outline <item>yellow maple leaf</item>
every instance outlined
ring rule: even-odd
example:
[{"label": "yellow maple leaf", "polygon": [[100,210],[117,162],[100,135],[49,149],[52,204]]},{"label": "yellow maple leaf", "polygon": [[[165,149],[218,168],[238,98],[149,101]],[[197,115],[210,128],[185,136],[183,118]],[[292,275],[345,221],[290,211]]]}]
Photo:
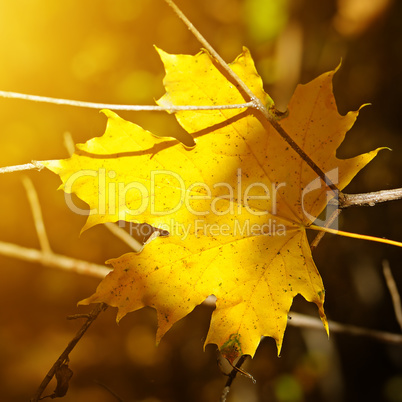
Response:
[{"label": "yellow maple leaf", "polygon": [[[241,354],[254,355],[262,335],[273,337],[280,352],[289,309],[297,293],[317,305],[324,326],[328,330],[323,307],[324,289],[321,278],[314,263],[305,232],[336,194],[326,186],[306,162],[270,125],[250,109],[179,111],[176,116],[182,127],[194,137],[196,144],[191,150],[174,139],[158,138],[135,124],[125,121],[112,111],[104,111],[108,119],[105,135],[77,146],[78,150],[70,159],[47,162],[47,167],[61,176],[65,193],[74,193],[90,205],[90,214],[84,229],[99,223],[123,220],[130,222],[144,222],[168,231],[170,236],[152,241],[138,254],[130,253],[109,261],[114,269],[99,285],[95,294],[79,303],[84,304],[104,302],[118,308],[117,321],[130,312],[146,306],[155,307],[158,317],[158,340],[177,322],[212,294],[218,297],[206,343],[215,343],[231,361]],[[357,117],[358,111],[342,116],[338,113],[332,90],[332,79],[335,71],[330,71],[307,84],[298,86],[288,106],[288,115],[279,122],[291,137],[340,190],[377,154],[378,150],[346,160],[339,160],[334,154]],[[164,83],[167,92],[157,103],[169,107],[176,105],[218,105],[244,103],[243,94],[220,70],[205,51],[195,55],[171,55],[159,50],[166,72]],[[273,102],[265,92],[249,52],[245,50],[230,66],[267,108],[272,108]]]}]

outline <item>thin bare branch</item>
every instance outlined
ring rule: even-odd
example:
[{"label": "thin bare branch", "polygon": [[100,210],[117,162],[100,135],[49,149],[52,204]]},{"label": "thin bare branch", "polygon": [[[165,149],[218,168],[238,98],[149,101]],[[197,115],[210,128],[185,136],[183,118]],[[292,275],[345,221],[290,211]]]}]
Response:
[{"label": "thin bare branch", "polygon": [[123,229],[116,224],[108,222],[104,224],[107,229],[114,235],[118,238],[125,243],[136,252],[140,252],[143,247],[143,244],[142,244],[134,238],[128,233]]},{"label": "thin bare branch", "polygon": [[38,161],[31,161],[31,163],[29,163],[21,165],[17,165],[5,167],[0,168],[0,174],[4,173],[8,173],[20,171],[29,170],[36,170],[40,171],[45,167]]},{"label": "thin bare branch", "polygon": [[78,273],[99,278],[103,278],[111,271],[108,267],[76,259],[53,253],[49,254],[39,250],[20,246],[10,243],[0,241],[0,255],[2,255],[22,260],[41,264],[48,267],[56,268]]},{"label": "thin bare branch", "polygon": [[65,318],[68,320],[73,320],[81,318],[89,318],[90,315],[86,313],[81,313],[83,314],[76,314],[70,315]]},{"label": "thin bare branch", "polygon": [[113,104],[89,102],[63,99],[19,93],[4,91],[0,91],[0,97],[5,98],[19,99],[59,105],[64,105],[76,107],[98,109],[124,110],[127,111],[166,111],[173,113],[180,111],[214,110],[229,109],[240,109],[254,106],[254,104],[250,102],[241,104],[223,105],[218,105],[214,106],[210,105],[200,106],[176,106],[172,105],[169,107],[149,105],[131,105]]},{"label": "thin bare branch", "polygon": [[340,208],[345,208],[353,206],[373,206],[379,203],[396,200],[402,199],[402,187],[397,189],[385,190],[374,192],[358,194],[343,194],[343,198],[340,202]]},{"label": "thin bare branch", "polygon": [[93,381],[97,384],[103,388],[115,398],[117,402],[124,402],[124,400],[115,392],[112,389],[102,382],[98,381]]},{"label": "thin bare branch", "polygon": [[235,366],[234,365],[232,371],[228,374],[228,378],[226,383],[221,394],[220,401],[221,402],[226,402],[228,394],[229,394],[231,385],[239,372],[241,372],[241,367],[244,363],[248,356],[246,355],[242,355],[239,359]]},{"label": "thin bare branch", "polygon": [[34,222],[40,245],[41,250],[44,254],[48,254],[52,253],[50,245],[46,232],[44,224],[41,210],[37,193],[32,182],[28,177],[24,176],[22,179],[23,184],[26,190],[28,199],[30,204],[33,216]]},{"label": "thin bare branch", "polygon": [[63,135],[63,140],[65,148],[66,148],[69,155],[72,156],[75,150],[75,146],[74,141],[70,132],[65,132]]},{"label": "thin bare branch", "polygon": [[[351,325],[348,325],[332,321],[328,321],[330,332],[339,333],[343,333],[348,335],[368,337],[384,343],[398,344],[402,344],[402,335],[398,334],[364,328]],[[299,327],[323,330],[323,325],[320,319],[313,317],[293,312],[292,311],[289,315],[290,320],[288,322],[289,325]]]},{"label": "thin bare branch", "polygon": [[392,300],[396,318],[399,325],[402,331],[402,311],[401,300],[400,295],[390,268],[388,261],[384,259],[383,264],[383,271],[387,286],[389,290]]},{"label": "thin bare branch", "polygon": [[56,361],[43,380],[34,396],[30,400],[30,402],[36,402],[40,400],[42,394],[56,373],[59,368],[68,361],[68,357],[71,352],[80,340],[87,330],[96,319],[102,311],[106,310],[108,306],[102,302],[96,306],[89,314],[89,316],[87,320],[82,326]]},{"label": "thin bare branch", "polygon": [[[318,233],[312,242],[311,241],[310,247],[312,251],[316,248],[323,237],[324,237],[325,233],[325,232],[321,231],[323,232],[318,232]],[[341,211],[340,209],[336,209],[331,215],[329,219],[326,221],[325,226],[326,227],[330,227],[335,220],[340,215]]]}]

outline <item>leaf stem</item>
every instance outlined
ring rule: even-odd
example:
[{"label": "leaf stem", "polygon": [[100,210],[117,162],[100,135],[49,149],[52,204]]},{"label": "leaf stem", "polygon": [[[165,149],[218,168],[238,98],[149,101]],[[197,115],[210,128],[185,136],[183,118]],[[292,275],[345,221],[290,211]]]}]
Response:
[{"label": "leaf stem", "polygon": [[377,237],[359,234],[332,229],[325,227],[315,225],[311,225],[307,227],[307,229],[311,229],[319,231],[347,237],[365,240],[381,243],[383,243],[399,247],[402,247],[402,242],[395,241]]}]

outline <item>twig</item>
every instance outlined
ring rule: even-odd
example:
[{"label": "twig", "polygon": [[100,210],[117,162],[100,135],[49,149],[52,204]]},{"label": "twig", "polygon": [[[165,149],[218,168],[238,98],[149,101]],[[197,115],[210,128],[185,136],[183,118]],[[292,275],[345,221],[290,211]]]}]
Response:
[{"label": "twig", "polygon": [[5,167],[0,168],[0,174],[5,173],[28,170],[33,170],[35,169],[39,171],[43,169],[44,167],[40,162],[36,161],[31,161],[31,163],[29,163],[21,165],[17,165]]},{"label": "twig", "polygon": [[4,255],[9,257],[31,262],[39,263],[45,266],[70,271],[103,279],[110,271],[108,267],[84,261],[53,253],[49,254],[39,250],[30,248],[26,248],[21,246],[10,243],[0,241],[0,255]]},{"label": "twig", "polygon": [[123,229],[116,224],[108,222],[104,224],[107,229],[114,235],[118,238],[125,243],[136,252],[140,252],[143,247],[143,245]]},{"label": "twig", "polygon": [[388,261],[384,259],[383,264],[383,271],[387,286],[389,290],[392,300],[396,318],[399,325],[402,331],[402,311],[401,300],[400,295],[391,271]]},{"label": "twig", "polygon": [[221,395],[220,402],[226,402],[228,394],[229,394],[230,390],[230,388],[240,369],[240,368],[244,363],[247,357],[247,355],[242,355],[239,359],[238,361],[231,372],[229,373],[227,381],[224,387]]},{"label": "twig", "polygon": [[83,313],[81,314],[76,314],[70,315],[65,318],[68,320],[75,320],[81,318],[87,318],[87,319],[91,316],[87,313]]},{"label": "twig", "polygon": [[[351,325],[347,325],[332,321],[328,321],[330,332],[338,333],[342,333],[355,336],[362,336],[371,338],[384,343],[398,344],[402,345],[402,335],[398,334],[364,328]],[[323,329],[323,325],[320,319],[313,317],[293,312],[292,311],[289,315],[290,320],[288,322],[289,325],[305,328],[317,329],[321,330]]]},{"label": "twig", "polygon": [[76,107],[98,109],[124,110],[127,111],[167,111],[173,113],[179,111],[213,110],[230,109],[241,109],[255,106],[250,102],[241,104],[223,105],[187,106],[175,106],[173,105],[169,107],[149,105],[131,105],[113,104],[89,102],[71,100],[34,95],[5,91],[0,91],[0,97],[5,98],[19,99],[53,104],[60,105],[66,105]]},{"label": "twig", "polygon": [[345,208],[353,206],[373,206],[376,204],[389,201],[402,199],[402,187],[397,189],[385,190],[374,192],[358,194],[343,194],[343,198],[340,202],[340,208]]},{"label": "twig", "polygon": [[[321,231],[323,232],[318,232],[318,233],[311,243],[310,246],[311,250],[313,251],[318,245],[321,240],[324,236],[326,232],[325,232]],[[329,219],[326,221],[325,226],[326,227],[330,227],[337,217],[340,215],[341,211],[340,209],[336,209],[331,215]]]},{"label": "twig", "polygon": [[95,380],[94,382],[99,385],[112,395],[118,402],[124,402],[122,398],[115,392],[109,387],[105,384],[99,381],[97,381]]},{"label": "twig", "polygon": [[72,156],[75,150],[75,145],[74,141],[70,132],[64,132],[63,137],[63,141],[65,148],[66,148],[69,155]]},{"label": "twig", "polygon": [[58,369],[68,360],[68,356],[93,322],[94,322],[101,312],[105,310],[108,306],[102,302],[96,306],[89,314],[89,316],[87,320],[82,326],[56,361],[43,380],[34,396],[30,400],[30,402],[35,402],[39,401],[40,397],[55,374]]},{"label": "twig", "polygon": [[52,253],[49,241],[46,232],[44,224],[41,210],[37,193],[32,182],[28,177],[24,176],[22,179],[23,184],[26,190],[28,199],[30,204],[33,216],[34,222],[40,245],[40,247],[44,254],[50,254]]},{"label": "twig", "polygon": [[316,164],[303,150],[289,135],[282,127],[275,116],[273,116],[263,103],[254,94],[240,78],[229,66],[188,19],[175,3],[171,0],[164,0],[174,11],[177,15],[184,23],[191,32],[197,39],[219,63],[224,70],[241,88],[249,98],[252,103],[252,106],[261,113],[265,120],[261,121],[264,124],[267,120],[280,135],[292,148],[310,167],[332,191],[334,191],[337,195],[339,191],[336,186]]}]

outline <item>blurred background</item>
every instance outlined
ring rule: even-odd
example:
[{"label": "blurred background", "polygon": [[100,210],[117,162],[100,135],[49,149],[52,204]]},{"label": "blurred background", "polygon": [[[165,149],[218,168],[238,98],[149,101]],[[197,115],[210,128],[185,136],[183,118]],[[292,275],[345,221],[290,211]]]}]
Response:
[{"label": "blurred background", "polygon": [[[339,157],[350,157],[385,145],[393,152],[384,151],[360,173],[346,191],[355,193],[402,187],[402,117],[400,99],[402,95],[402,2],[395,0],[215,0],[191,1],[178,0],[178,5],[227,62],[231,62],[246,45],[250,50],[268,92],[283,110],[298,82],[305,83],[343,62],[333,85],[341,114],[367,103],[373,104],[363,109],[356,124],[339,150]],[[138,104],[151,104],[164,93],[162,85],[163,69],[153,44],[171,53],[198,53],[200,45],[162,0],[76,0],[49,2],[42,0],[0,0],[0,90],[95,102]],[[216,366],[215,346],[202,347],[208,328],[212,307],[203,305],[173,327],[156,349],[155,344],[156,318],[152,308],[129,314],[116,326],[114,309],[110,308],[99,317],[72,353],[70,367],[74,372],[65,402],[110,402],[118,400],[109,389],[126,402],[218,401],[226,379]],[[324,332],[290,327],[286,331],[281,358],[277,358],[274,340],[263,339],[254,359],[243,367],[257,379],[255,386],[249,379],[238,376],[227,401],[299,402],[304,401],[402,401],[402,345],[391,345],[365,338],[332,333],[329,342]],[[0,400],[12,402],[26,401],[35,391],[51,366],[81,325],[80,321],[66,321],[66,315],[90,311],[91,307],[76,307],[77,302],[93,293],[100,280],[0,256]],[[394,247],[327,235],[313,254],[326,286],[326,312],[330,320],[391,332],[400,332],[382,272],[383,261],[388,260],[398,286],[402,288],[401,250]],[[27,197],[21,180],[24,175],[32,180],[38,192],[47,231],[54,252],[99,264],[130,250],[103,227],[95,227],[78,237],[86,217],[75,215],[66,207],[57,176],[47,171],[5,174],[0,176],[0,240],[34,248],[39,246]],[[70,132],[75,142],[83,142],[104,132],[106,118],[95,110],[42,104],[18,100],[0,99],[0,166],[19,165],[35,160],[59,159],[69,156],[63,142],[64,132]],[[402,241],[402,202],[392,202],[370,208],[353,208],[341,214],[340,229]],[[173,116],[161,113],[125,113],[121,116],[161,135],[177,136],[180,129]],[[292,310],[316,316],[316,308],[297,297]],[[53,382],[45,394],[51,393],[55,386]]]}]

